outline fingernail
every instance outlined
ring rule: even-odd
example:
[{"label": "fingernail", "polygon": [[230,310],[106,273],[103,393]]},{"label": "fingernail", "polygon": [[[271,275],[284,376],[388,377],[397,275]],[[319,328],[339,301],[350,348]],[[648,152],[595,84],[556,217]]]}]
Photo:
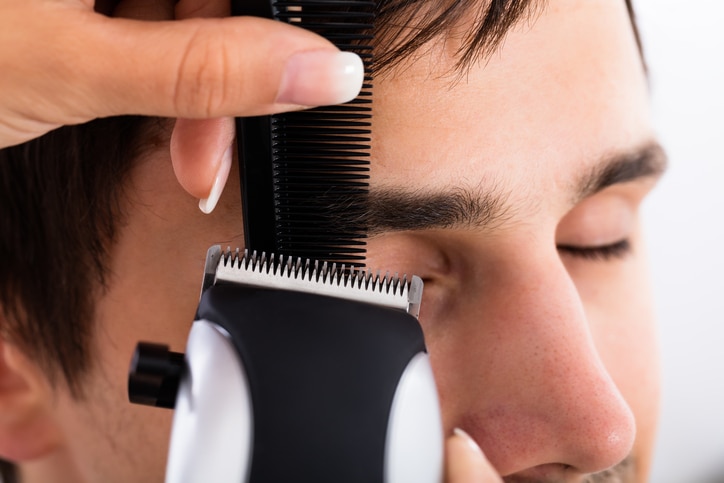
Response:
[{"label": "fingernail", "polygon": [[464,440],[471,450],[482,455],[483,453],[480,447],[470,435],[466,432],[460,428],[454,428],[453,433]]},{"label": "fingernail", "polygon": [[337,52],[324,50],[295,53],[288,61],[282,79],[277,99],[278,103],[296,104],[306,106],[316,106],[340,104],[354,99],[359,93],[362,87],[364,76],[364,68],[362,60],[357,54],[349,52]]},{"label": "fingernail", "polygon": [[215,179],[208,197],[199,201],[199,209],[206,214],[210,214],[215,208],[219,200],[227,181],[232,161],[232,146],[229,146],[222,156],[221,160]]}]

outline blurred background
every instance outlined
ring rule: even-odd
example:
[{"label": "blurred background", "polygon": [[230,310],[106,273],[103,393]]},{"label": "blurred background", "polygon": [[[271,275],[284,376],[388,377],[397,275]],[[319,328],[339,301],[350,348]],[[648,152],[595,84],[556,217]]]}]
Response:
[{"label": "blurred background", "polygon": [[670,156],[670,171],[645,205],[645,227],[648,239],[662,355],[663,399],[661,423],[652,483],[724,483],[724,3],[720,0],[634,0],[639,19],[650,71],[654,120],[659,135]]}]

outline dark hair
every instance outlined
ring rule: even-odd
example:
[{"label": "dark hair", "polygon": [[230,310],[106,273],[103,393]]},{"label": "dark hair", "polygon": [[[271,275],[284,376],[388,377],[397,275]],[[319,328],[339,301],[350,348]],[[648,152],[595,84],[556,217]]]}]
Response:
[{"label": "dark hair", "polygon": [[457,54],[457,68],[463,69],[480,59],[486,59],[497,49],[509,29],[522,19],[535,17],[540,7],[545,4],[545,0],[475,0],[468,2],[462,2],[458,0],[438,0],[434,2],[421,2],[417,0],[390,0],[378,2],[377,18],[382,27],[375,35],[375,45],[386,47],[375,52],[378,71],[397,65],[400,60],[410,58],[430,42],[444,37],[458,27],[463,18],[474,12],[471,25],[466,25],[464,37],[458,40],[461,46]]},{"label": "dark hair", "polygon": [[122,219],[121,203],[124,181],[131,168],[131,160],[138,156],[140,136],[149,120],[138,117],[119,117],[98,120],[83,125],[60,128],[36,140],[0,151],[0,289],[0,306],[3,316],[0,332],[34,357],[47,371],[53,381],[59,371],[75,392],[79,391],[78,378],[88,367],[88,344],[92,327],[94,298],[105,289],[107,280],[108,252]]},{"label": "dark hair", "polygon": [[[44,368],[51,382],[56,382],[60,375],[76,397],[82,394],[82,377],[91,365],[90,345],[95,297],[107,288],[108,254],[122,220],[123,186],[135,158],[140,154],[140,137],[150,120],[137,117],[118,117],[94,121],[83,125],[61,128],[28,143],[0,150],[0,303],[0,336],[18,345]],[[17,480],[13,464],[0,460],[0,478],[4,483],[13,483]]]},{"label": "dark hair", "polygon": [[[0,323],[0,336],[19,345],[45,369],[53,382],[60,374],[76,397],[82,395],[82,378],[91,365],[90,340],[93,329],[94,299],[106,289],[110,252],[123,221],[124,185],[135,161],[143,150],[163,141],[157,136],[148,141],[154,120],[140,117],[116,117],[96,120],[83,125],[64,127],[25,144],[0,150]],[[494,52],[510,28],[522,19],[535,15],[542,0],[482,0],[467,2],[456,0],[379,0],[376,69],[382,71],[407,58],[454,27],[474,7],[479,11],[458,55],[458,66],[463,67]]]},{"label": "dark hair", "polygon": [[44,350],[35,355],[44,363],[56,362],[68,380],[72,380],[74,372],[83,364],[64,361],[77,359],[78,350],[85,346],[88,330],[83,324],[67,324],[72,320],[88,320],[91,309],[89,301],[95,294],[86,292],[105,284],[105,246],[114,239],[119,202],[117,179],[123,179],[128,165],[126,159],[131,153],[125,140],[135,139],[138,131],[135,118],[103,120],[79,126],[61,128],[31,142],[3,150],[0,154],[0,205],[3,211],[0,220],[0,257],[4,265],[0,275],[0,290],[5,320],[2,331],[26,346],[42,346]]}]

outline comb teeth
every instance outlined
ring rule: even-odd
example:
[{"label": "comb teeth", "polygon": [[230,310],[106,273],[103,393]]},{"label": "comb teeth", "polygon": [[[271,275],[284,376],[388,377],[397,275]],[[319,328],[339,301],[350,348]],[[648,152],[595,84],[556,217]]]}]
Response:
[{"label": "comb teeth", "polygon": [[206,286],[220,282],[229,282],[256,287],[292,290],[365,302],[404,310],[417,318],[422,291],[422,280],[415,276],[411,278],[392,276],[388,273],[382,274],[362,268],[281,255],[252,253],[228,248],[223,253],[219,246],[210,248],[207,258],[206,273],[211,276],[205,282]]},{"label": "comb teeth", "polygon": [[[325,106],[304,111],[272,115],[267,124],[253,120],[243,120],[241,126],[244,169],[248,174],[242,173],[246,245],[250,250],[362,266],[365,254],[366,225],[364,221],[367,202],[371,142],[372,86],[371,62],[373,57],[371,44],[376,5],[374,1],[305,0],[291,1],[270,1],[269,13],[277,20],[310,30],[328,39],[342,50],[357,53],[365,64],[365,76],[362,90],[357,98],[343,105]],[[237,14],[249,13],[250,5],[261,4],[258,0],[235,1]],[[268,148],[258,149],[243,146],[268,142]],[[265,163],[271,162],[270,168],[250,166]]]},{"label": "comb teeth", "polygon": [[372,58],[371,46],[366,45],[371,39],[375,2],[363,1],[274,1],[277,18],[313,31],[325,37],[341,49],[358,53],[365,63],[365,83],[359,96],[349,104],[320,107],[309,111],[279,115],[272,118],[272,142],[274,155],[277,252],[288,255],[358,265],[364,260],[366,227],[363,223],[368,184],[371,114],[371,77],[369,63]]}]

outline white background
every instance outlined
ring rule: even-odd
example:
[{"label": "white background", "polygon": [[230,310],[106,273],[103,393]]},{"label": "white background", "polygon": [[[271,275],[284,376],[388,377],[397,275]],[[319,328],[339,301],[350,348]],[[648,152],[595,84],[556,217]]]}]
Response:
[{"label": "white background", "polygon": [[664,385],[661,423],[652,483],[724,483],[724,154],[724,2],[717,0],[635,0],[651,74],[654,123],[671,160],[670,170],[645,206],[645,221],[659,322]]}]

